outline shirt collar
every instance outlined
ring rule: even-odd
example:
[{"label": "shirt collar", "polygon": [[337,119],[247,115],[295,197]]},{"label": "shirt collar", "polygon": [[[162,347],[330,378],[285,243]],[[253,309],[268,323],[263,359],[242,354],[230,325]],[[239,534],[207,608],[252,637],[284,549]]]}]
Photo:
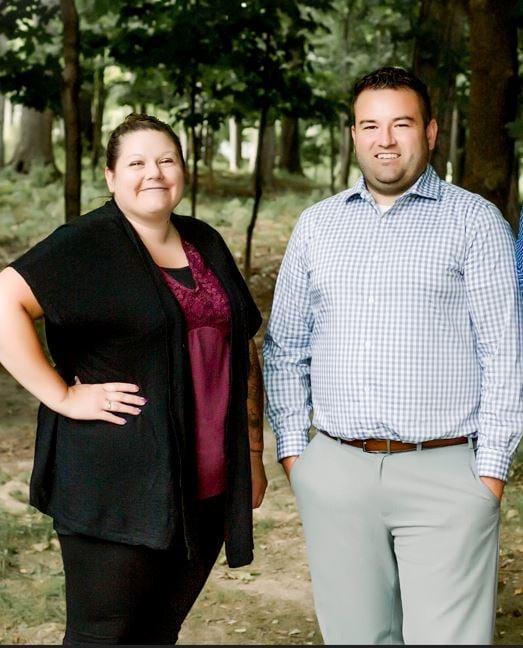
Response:
[{"label": "shirt collar", "polygon": [[[415,195],[434,200],[439,200],[442,188],[442,181],[437,174],[431,165],[429,164],[424,172],[418,179],[401,197],[402,199],[408,195]],[[366,200],[370,200],[370,194],[367,189],[364,177],[360,177],[353,187],[349,188],[346,193],[346,203],[356,195]]]}]

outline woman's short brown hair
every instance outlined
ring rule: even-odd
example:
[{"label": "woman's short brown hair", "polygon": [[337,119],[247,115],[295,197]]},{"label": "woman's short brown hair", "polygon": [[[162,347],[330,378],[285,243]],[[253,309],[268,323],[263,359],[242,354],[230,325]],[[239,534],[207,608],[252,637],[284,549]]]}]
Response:
[{"label": "woman's short brown hair", "polygon": [[185,163],[181,144],[179,139],[170,126],[153,116],[145,114],[135,113],[131,113],[110,134],[106,149],[106,164],[107,168],[113,171],[119,155],[120,143],[121,138],[129,133],[144,130],[153,130],[163,132],[172,140],[176,148],[178,156],[185,172]]}]

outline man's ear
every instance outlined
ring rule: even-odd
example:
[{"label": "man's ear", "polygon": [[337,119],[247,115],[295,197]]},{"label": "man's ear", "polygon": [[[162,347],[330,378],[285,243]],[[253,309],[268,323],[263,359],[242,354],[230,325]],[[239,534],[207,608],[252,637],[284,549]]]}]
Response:
[{"label": "man's ear", "polygon": [[437,136],[438,132],[438,126],[436,121],[433,117],[430,121],[426,128],[426,134],[429,150],[429,151],[433,151],[436,145]]}]

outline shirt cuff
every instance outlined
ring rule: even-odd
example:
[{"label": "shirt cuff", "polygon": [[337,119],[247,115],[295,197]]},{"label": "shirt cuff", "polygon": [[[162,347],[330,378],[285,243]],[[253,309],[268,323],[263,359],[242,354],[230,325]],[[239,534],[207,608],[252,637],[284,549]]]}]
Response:
[{"label": "shirt cuff", "polygon": [[504,452],[486,447],[478,446],[476,454],[476,465],[479,476],[490,477],[496,478],[507,482],[512,457]]},{"label": "shirt cuff", "polygon": [[300,431],[291,433],[287,432],[284,434],[276,434],[276,443],[277,457],[278,461],[290,456],[299,456],[305,449],[309,442],[309,436],[307,432]]}]

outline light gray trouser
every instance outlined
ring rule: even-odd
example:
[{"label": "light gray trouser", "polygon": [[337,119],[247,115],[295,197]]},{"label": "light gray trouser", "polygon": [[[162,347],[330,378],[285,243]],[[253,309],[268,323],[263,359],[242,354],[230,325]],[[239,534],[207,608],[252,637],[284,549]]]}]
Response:
[{"label": "light gray trouser", "polygon": [[497,581],[499,501],[479,479],[476,469],[474,449],[466,444],[394,454],[372,454],[338,442],[318,433],[294,465],[290,475],[303,525],[311,574],[316,611],[325,644],[405,644],[474,645],[491,643],[494,629]]}]

